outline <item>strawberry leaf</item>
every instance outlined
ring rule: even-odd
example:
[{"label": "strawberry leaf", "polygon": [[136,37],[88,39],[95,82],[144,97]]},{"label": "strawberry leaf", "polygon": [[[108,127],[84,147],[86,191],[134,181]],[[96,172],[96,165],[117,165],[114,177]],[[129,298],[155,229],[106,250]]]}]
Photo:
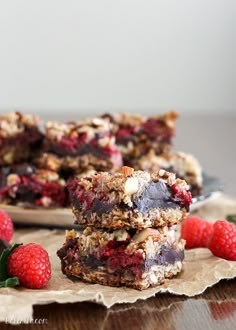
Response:
[{"label": "strawberry leaf", "polygon": [[[21,243],[17,243],[8,248],[3,250],[2,254],[0,256],[0,281],[4,281],[8,279],[9,275],[8,276],[7,265],[7,261],[9,256],[13,251],[16,248],[21,245],[22,245]],[[12,283],[11,281],[10,283]]]},{"label": "strawberry leaf", "polygon": [[9,278],[4,281],[0,281],[0,288],[3,287],[16,287],[14,286],[19,285],[19,281],[18,277],[12,277],[10,278]]},{"label": "strawberry leaf", "polygon": [[226,218],[227,221],[235,224],[236,226],[236,214],[232,215],[228,215]]}]

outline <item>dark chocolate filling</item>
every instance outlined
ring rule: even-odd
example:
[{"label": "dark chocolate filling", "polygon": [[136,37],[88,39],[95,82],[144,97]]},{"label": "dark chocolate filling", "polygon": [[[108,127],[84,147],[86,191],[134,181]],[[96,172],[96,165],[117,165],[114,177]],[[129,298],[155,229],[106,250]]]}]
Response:
[{"label": "dark chocolate filling", "polygon": [[80,262],[87,267],[91,268],[92,269],[98,269],[96,268],[103,266],[101,267],[106,267],[107,261],[108,260],[98,260],[95,256],[91,255],[90,255],[86,257],[80,257]]},{"label": "dark chocolate filling", "polygon": [[99,216],[103,214],[104,213],[110,213],[113,209],[115,204],[113,203],[105,203],[96,198],[95,198],[93,202],[93,204],[91,208],[88,212],[90,213],[96,212]]},{"label": "dark chocolate filling", "polygon": [[137,197],[134,201],[135,208],[137,208],[141,213],[145,213],[154,208],[178,208],[179,206],[172,196],[172,192],[171,191],[164,182],[160,181],[156,182],[153,182],[147,186],[146,190],[145,190],[141,196]]},{"label": "dark chocolate filling", "polygon": [[7,177],[10,173],[10,167],[8,166],[3,166],[0,171],[0,188],[4,188],[2,187],[6,186],[7,181]]},{"label": "dark chocolate filling", "polygon": [[107,159],[109,155],[100,148],[97,147],[99,146],[94,146],[87,144],[85,144],[78,146],[79,147],[73,150],[70,150],[61,146],[57,144],[51,144],[51,145],[48,151],[51,152],[55,153],[56,155],[64,157],[67,156],[82,156],[87,154],[91,154],[100,159]]},{"label": "dark chocolate filling", "polygon": [[26,176],[30,176],[36,172],[36,168],[32,165],[24,164],[23,165],[19,165],[14,167],[12,171],[12,172],[18,174],[16,175]]},{"label": "dark chocolate filling", "polygon": [[152,266],[157,265],[164,265],[169,264],[173,265],[174,264],[178,261],[181,261],[181,263],[184,259],[184,250],[176,250],[171,248],[167,246],[163,246],[162,245],[160,254],[156,255],[153,259],[146,259],[145,262],[145,269],[147,270],[151,268]]},{"label": "dark chocolate filling", "polygon": [[40,198],[40,193],[34,192],[30,187],[26,186],[23,184],[19,184],[17,188],[15,200],[18,201],[26,201],[32,203],[38,198]]}]

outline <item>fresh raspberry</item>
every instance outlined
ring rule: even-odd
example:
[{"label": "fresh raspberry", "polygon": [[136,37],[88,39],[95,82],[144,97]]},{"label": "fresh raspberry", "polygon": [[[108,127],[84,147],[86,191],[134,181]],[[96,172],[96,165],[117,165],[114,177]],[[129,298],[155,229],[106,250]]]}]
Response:
[{"label": "fresh raspberry", "polygon": [[228,222],[224,220],[219,220],[214,223],[213,227],[213,231],[211,236],[209,240],[208,247],[214,255],[222,258],[234,261],[236,261],[236,226],[232,223]]},{"label": "fresh raspberry", "polygon": [[213,225],[200,217],[192,216],[186,219],[182,224],[181,229],[181,238],[185,239],[186,241],[186,249],[196,248],[201,247],[207,247],[209,236],[211,235],[212,231]]},{"label": "fresh raspberry", "polygon": [[46,285],[51,277],[51,267],[49,257],[47,251],[42,248],[41,246],[34,243],[29,244],[17,247],[10,255],[8,259],[8,272],[9,276],[14,277],[14,276],[18,277],[20,283],[27,288],[38,289]]},{"label": "fresh raspberry", "polygon": [[10,241],[12,238],[14,230],[12,221],[8,214],[5,211],[1,210],[0,211],[0,239],[2,239],[8,242],[10,242]]}]

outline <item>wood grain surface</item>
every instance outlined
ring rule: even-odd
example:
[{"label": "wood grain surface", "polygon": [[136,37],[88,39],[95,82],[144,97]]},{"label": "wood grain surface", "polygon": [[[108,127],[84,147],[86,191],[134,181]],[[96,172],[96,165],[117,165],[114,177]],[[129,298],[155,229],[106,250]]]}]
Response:
[{"label": "wood grain surface", "polygon": [[194,330],[227,329],[232,330],[236,328],[236,279],[228,281],[224,280],[208,290],[203,294],[193,298],[189,298],[167,294],[160,294],[145,301],[139,301],[133,304],[126,304],[116,305],[109,309],[92,303],[58,304],[54,303],[49,305],[39,306],[34,306],[34,319],[35,323],[40,321],[46,324],[31,324],[12,325],[0,323],[0,330],[12,329],[27,330],[33,329],[68,330],[80,329],[83,330],[93,330],[97,329],[106,330],[160,330],[166,329],[171,330]]}]

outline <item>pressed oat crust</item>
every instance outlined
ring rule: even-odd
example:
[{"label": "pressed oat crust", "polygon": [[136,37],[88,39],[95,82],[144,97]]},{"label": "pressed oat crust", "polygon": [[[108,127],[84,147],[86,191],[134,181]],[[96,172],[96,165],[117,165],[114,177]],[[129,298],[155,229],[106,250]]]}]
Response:
[{"label": "pressed oat crust", "polygon": [[68,265],[64,267],[62,262],[62,272],[69,277],[72,277],[72,279],[77,278],[87,282],[116,287],[124,286],[133,288],[138,290],[142,290],[152,287],[160,285],[164,283],[166,279],[170,279],[179,273],[182,269],[182,263],[177,261],[174,265],[170,265],[162,266],[162,269],[157,271],[152,271],[156,281],[152,281],[146,273],[146,278],[138,280],[135,279],[135,276],[130,276],[130,278],[126,278],[117,274],[110,274],[105,271],[90,270],[78,263]]}]

